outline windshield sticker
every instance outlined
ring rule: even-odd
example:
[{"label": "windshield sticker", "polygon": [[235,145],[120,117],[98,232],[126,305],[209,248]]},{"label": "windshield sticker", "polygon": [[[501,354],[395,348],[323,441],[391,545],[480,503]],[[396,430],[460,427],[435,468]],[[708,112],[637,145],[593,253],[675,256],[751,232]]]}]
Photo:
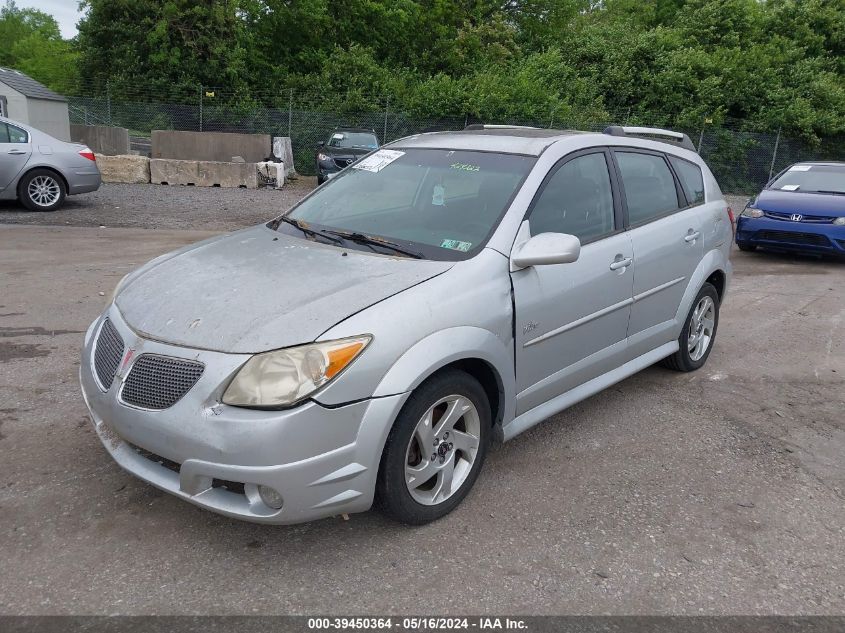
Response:
[{"label": "windshield sticker", "polygon": [[333,134],[332,138],[336,140],[342,140],[344,137],[345,136],[341,133],[337,133]]},{"label": "windshield sticker", "polygon": [[791,167],[790,167],[788,171],[810,171],[812,166],[810,165],[795,165]]},{"label": "windshield sticker", "polygon": [[799,189],[801,185],[795,184],[782,185],[781,190],[790,191],[795,191]]},{"label": "windshield sticker", "polygon": [[444,206],[445,202],[444,197],[445,192],[445,188],[441,185],[436,185],[433,187],[432,204],[434,206]]},{"label": "windshield sticker", "polygon": [[354,169],[369,171],[374,173],[378,172],[405,154],[405,152],[390,150],[380,150],[351,166]]},{"label": "windshield sticker", "polygon": [[465,252],[469,251],[473,243],[463,241],[448,239],[444,239],[441,243],[440,247]]},{"label": "windshield sticker", "polygon": [[480,166],[476,165],[461,163],[454,163],[449,166],[453,169],[464,171],[472,172],[476,172],[480,171]]}]

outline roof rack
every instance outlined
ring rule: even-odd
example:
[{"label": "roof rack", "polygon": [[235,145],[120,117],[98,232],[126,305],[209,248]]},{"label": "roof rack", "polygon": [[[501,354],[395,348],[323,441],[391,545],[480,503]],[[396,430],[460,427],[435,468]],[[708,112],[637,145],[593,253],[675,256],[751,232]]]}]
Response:
[{"label": "roof rack", "polygon": [[[619,126],[609,126],[603,131],[607,135],[628,137],[628,136],[644,138],[660,142],[664,142],[679,146],[690,151],[696,152],[698,151],[688,135],[678,132],[659,128],[643,127]],[[665,137],[663,138],[652,138],[654,137]]]},{"label": "roof rack", "polygon": [[485,124],[470,124],[465,127],[463,131],[473,131],[491,129],[541,129],[536,127],[528,126],[515,125]]}]

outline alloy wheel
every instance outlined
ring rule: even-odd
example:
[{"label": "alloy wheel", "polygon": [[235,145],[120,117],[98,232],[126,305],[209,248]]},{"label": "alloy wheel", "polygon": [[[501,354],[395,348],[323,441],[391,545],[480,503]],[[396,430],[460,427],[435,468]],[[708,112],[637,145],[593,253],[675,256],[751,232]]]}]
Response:
[{"label": "alloy wheel", "polygon": [[49,176],[39,175],[31,180],[27,188],[27,192],[32,202],[41,207],[48,207],[53,205],[60,199],[61,193],[61,189],[59,184],[56,179]]},{"label": "alloy wheel", "polygon": [[715,322],[715,304],[713,300],[710,296],[703,296],[697,305],[691,316],[688,331],[688,350],[691,361],[698,361],[703,357],[709,347],[713,337]]},{"label": "alloy wheel", "polygon": [[406,451],[405,468],[405,478],[407,489],[414,500],[423,505],[437,505],[447,500],[459,489],[471,472],[478,453],[481,429],[479,412],[468,398],[458,395],[450,395],[434,403],[418,421]]}]

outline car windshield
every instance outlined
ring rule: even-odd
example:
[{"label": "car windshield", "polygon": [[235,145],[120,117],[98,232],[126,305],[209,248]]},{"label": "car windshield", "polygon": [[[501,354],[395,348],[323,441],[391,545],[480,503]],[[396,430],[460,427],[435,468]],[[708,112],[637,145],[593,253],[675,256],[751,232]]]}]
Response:
[{"label": "car windshield", "polygon": [[373,133],[363,132],[338,131],[333,133],[328,143],[328,147],[349,148],[359,148],[376,149],[378,146],[378,141],[376,137]]},{"label": "car windshield", "polygon": [[[399,148],[379,150],[343,171],[334,179],[320,187],[286,216],[313,229],[352,232],[385,239],[430,259],[453,260],[464,259],[483,246],[500,220],[507,206],[537,159],[518,155],[483,152]],[[298,229],[285,221],[277,229],[295,235]],[[350,248],[368,249],[374,245],[349,243]]]},{"label": "car windshield", "polygon": [[792,166],[772,183],[769,188],[787,191],[796,191],[806,193],[824,193],[845,194],[845,165],[796,164]]}]

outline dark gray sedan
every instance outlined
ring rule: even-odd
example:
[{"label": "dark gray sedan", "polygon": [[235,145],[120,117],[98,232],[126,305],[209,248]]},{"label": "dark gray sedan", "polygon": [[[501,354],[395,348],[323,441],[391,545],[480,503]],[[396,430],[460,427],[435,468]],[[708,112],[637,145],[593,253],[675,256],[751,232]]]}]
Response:
[{"label": "dark gray sedan", "polygon": [[32,211],[53,211],[61,206],[66,196],[94,191],[101,185],[101,177],[93,152],[85,145],[62,141],[33,128],[0,116],[0,200],[18,200]]}]

